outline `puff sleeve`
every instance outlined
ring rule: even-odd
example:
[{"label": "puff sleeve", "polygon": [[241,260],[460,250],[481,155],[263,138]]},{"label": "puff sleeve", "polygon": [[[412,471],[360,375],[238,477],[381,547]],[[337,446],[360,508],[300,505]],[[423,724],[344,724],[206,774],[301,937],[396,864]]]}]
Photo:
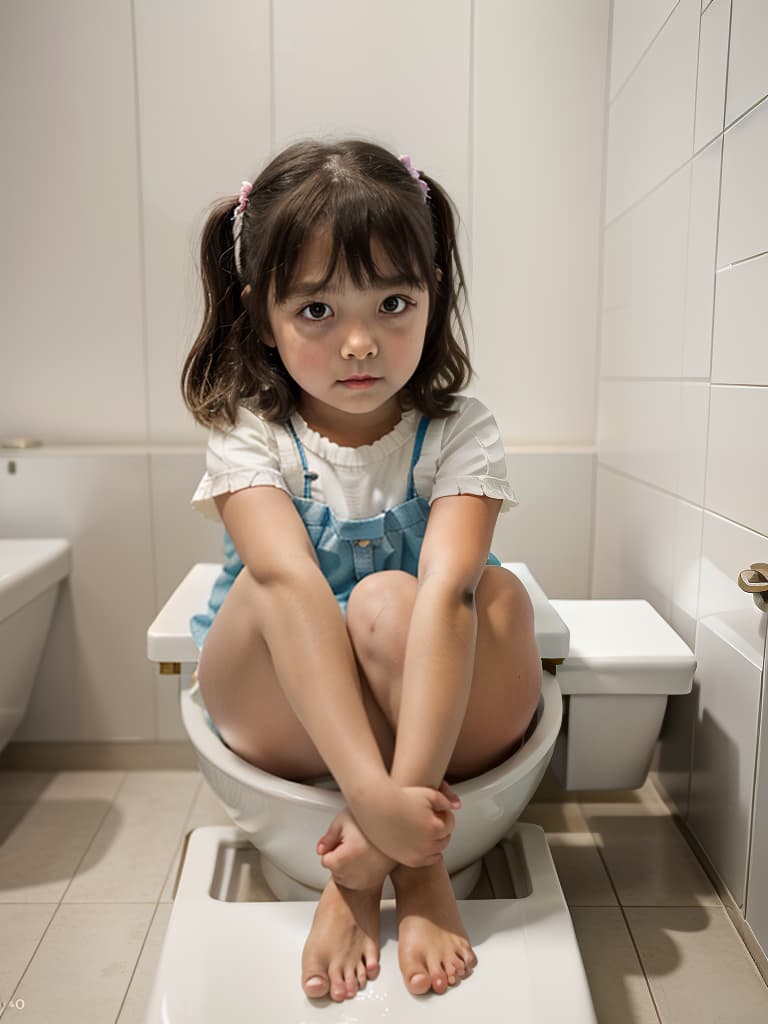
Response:
[{"label": "puff sleeve", "polygon": [[519,504],[507,478],[505,454],[499,429],[491,412],[477,399],[463,396],[458,402],[455,412],[445,420],[440,452],[437,458],[434,483],[429,503],[439,497],[456,494],[477,494],[502,499],[501,514]]},{"label": "puff sleeve", "polygon": [[234,428],[228,432],[212,427],[209,436],[206,457],[206,471],[191,500],[191,504],[207,518],[218,521],[219,515],[213,498],[219,495],[261,485],[275,486],[291,494],[281,471],[278,445],[270,424],[241,405]]}]

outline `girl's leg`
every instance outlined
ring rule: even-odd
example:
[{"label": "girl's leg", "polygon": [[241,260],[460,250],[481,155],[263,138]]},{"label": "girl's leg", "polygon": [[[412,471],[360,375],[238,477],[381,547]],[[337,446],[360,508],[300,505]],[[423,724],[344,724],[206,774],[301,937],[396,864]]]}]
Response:
[{"label": "girl's leg", "polygon": [[[471,691],[466,715],[446,775],[452,779],[471,777],[503,761],[528,726],[540,696],[541,664],[534,637],[532,604],[521,582],[506,570],[488,566],[475,592],[478,621],[475,661]],[[397,897],[399,928],[399,960],[406,985],[413,994],[423,994],[431,988],[439,993],[468,973],[477,962],[462,923],[447,873],[442,862],[430,868],[412,869],[400,866],[391,874]],[[356,654],[377,699],[395,730],[398,719],[406,641],[418,582],[406,574],[393,572],[369,577],[354,589],[348,611],[348,624]]]},{"label": "girl's leg", "polygon": [[[228,745],[240,756],[271,774],[298,781],[325,774],[329,771],[310,738],[294,714],[275,675],[268,647],[258,627],[258,611],[251,577],[243,571],[235,581],[206,638],[198,673],[201,690],[207,709]],[[327,994],[336,1002],[350,997],[378,974],[380,890],[364,892],[345,890],[330,880],[320,900],[302,958],[302,984],[307,995],[318,998]],[[386,765],[391,764],[394,743],[392,731],[366,684],[361,677],[363,699]]]},{"label": "girl's leg", "polygon": [[[295,715],[276,676],[267,645],[259,629],[255,585],[248,573],[243,572],[236,579],[206,638],[198,672],[202,696],[210,715],[229,747],[245,760],[270,773],[295,782],[328,774],[328,769],[306,731]],[[387,765],[391,763],[393,748],[392,730],[361,674],[362,696],[374,735]]]},{"label": "girl's leg", "polygon": [[[535,712],[541,689],[541,662],[535,639],[532,604],[523,584],[514,574],[500,567],[487,566],[475,594],[478,623],[474,669],[467,711],[445,776],[450,782],[479,775],[505,760],[524,733]],[[348,626],[358,662],[377,702],[395,731],[398,722],[405,648],[418,585],[416,578],[401,572],[382,572],[367,577],[353,590],[348,609]]]}]

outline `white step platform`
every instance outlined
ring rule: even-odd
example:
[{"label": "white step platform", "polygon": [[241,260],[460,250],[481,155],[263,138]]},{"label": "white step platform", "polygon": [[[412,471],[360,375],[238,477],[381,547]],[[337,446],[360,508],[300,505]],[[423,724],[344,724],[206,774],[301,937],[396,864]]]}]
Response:
[{"label": "white step platform", "polygon": [[515,898],[459,901],[461,915],[479,961],[473,975],[441,995],[411,996],[404,987],[398,965],[394,903],[386,900],[382,905],[381,972],[352,1001],[307,1000],[300,987],[300,955],[316,906],[314,902],[246,902],[239,893],[244,869],[256,854],[247,839],[235,827],[203,827],[192,832],[144,1024],[209,1024],[213,1021],[295,1024],[368,1024],[375,1021],[408,1022],[538,1024],[597,1024],[573,928],[542,829],[518,822],[500,845]]}]

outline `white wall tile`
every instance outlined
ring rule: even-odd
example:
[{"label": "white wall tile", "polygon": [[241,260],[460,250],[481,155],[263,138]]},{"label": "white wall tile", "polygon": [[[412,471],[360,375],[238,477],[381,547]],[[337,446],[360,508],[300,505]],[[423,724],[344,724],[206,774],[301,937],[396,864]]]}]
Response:
[{"label": "white wall tile", "polygon": [[580,599],[589,597],[591,533],[595,455],[591,452],[531,453],[511,452],[506,457],[508,476],[520,504],[498,518],[491,550],[503,561],[521,561],[526,563],[549,597]]},{"label": "white wall tile", "polygon": [[642,598],[650,602],[691,647],[694,641],[699,579],[699,561],[702,530],[702,509],[614,471],[600,463],[598,468],[591,598]]},{"label": "white wall tile", "polygon": [[610,98],[613,99],[618,91],[635,69],[643,54],[663,27],[666,21],[676,5],[677,0],[646,0],[639,4],[632,0],[613,0],[613,24],[611,44],[612,55],[611,59]]},{"label": "white wall tile", "polygon": [[274,89],[275,143],[278,148],[300,137],[361,135],[379,142],[399,153],[410,153],[414,162],[444,184],[465,219],[469,213],[469,150],[470,0],[429,0],[415,5],[404,0],[391,0],[384,13],[380,7],[348,0],[327,0],[322,5],[309,0],[283,0],[274,6]]},{"label": "white wall tile", "polygon": [[607,228],[605,233],[603,311],[600,372],[602,376],[633,376],[676,377],[681,375],[686,304],[689,205],[691,185],[691,168],[688,164],[634,208]]},{"label": "white wall tile", "polygon": [[677,528],[676,499],[647,485],[623,476],[607,467],[598,465],[593,570],[591,595],[592,599],[645,598],[669,622],[671,602],[677,568]]},{"label": "white wall tile", "polygon": [[596,347],[596,302],[599,280],[600,212],[608,4],[603,0],[566,5],[550,0],[535,5],[486,0],[475,6],[473,228],[472,314],[474,330],[474,362],[478,375],[472,390],[493,409],[509,444],[591,443],[593,438]]},{"label": "white wall tile", "polygon": [[26,717],[16,734],[18,740],[78,741],[154,739],[153,671],[146,657],[145,635],[154,601],[148,471],[146,455],[117,454],[107,449],[107,453],[87,455],[55,455],[45,450],[16,457],[17,473],[7,476],[7,458],[0,459],[0,475],[6,483],[0,513],[0,533],[6,537],[62,536],[72,543],[72,570],[56,611]]},{"label": "white wall tile", "polygon": [[694,734],[694,754],[688,823],[739,906],[744,906],[749,834],[756,752],[761,671],[728,642],[728,632],[723,635],[719,628],[718,615],[699,620],[696,640],[698,713]]},{"label": "white wall tile", "polygon": [[731,0],[715,0],[702,15],[699,46],[694,145],[696,152],[721,133],[723,129],[724,118],[730,13]]},{"label": "white wall tile", "polygon": [[765,425],[768,418],[768,387],[737,387],[725,385],[714,385],[711,389],[711,404],[707,467],[706,502],[707,508],[764,535],[768,535],[768,477],[765,472]]},{"label": "white wall tile", "polygon": [[680,0],[630,79],[610,107],[607,160],[606,221],[610,222],[688,160],[692,154],[700,13],[699,0]]},{"label": "white wall tile", "polygon": [[719,271],[717,275],[712,361],[712,383],[768,385],[768,347],[765,343],[765,326],[768,321],[768,256],[762,256]]},{"label": "white wall tile", "polygon": [[156,610],[159,610],[192,566],[199,562],[220,562],[223,558],[223,525],[205,518],[190,505],[191,498],[205,470],[205,452],[202,448],[198,450],[157,452],[149,454],[156,591]]},{"label": "white wall tile", "polygon": [[[768,953],[768,873],[765,869],[768,859],[768,669],[764,668],[760,721],[761,725],[761,736],[759,746],[750,863],[747,885],[746,917],[764,952]],[[768,652],[767,648],[764,665],[768,665]]]},{"label": "white wall tile", "polygon": [[687,250],[687,275],[686,279],[682,371],[684,377],[710,377],[713,308],[715,287],[715,271],[722,148],[721,138],[694,157],[692,165],[690,203]]},{"label": "white wall tile", "polygon": [[5,353],[0,381],[0,436],[25,434],[54,443],[89,440],[144,440],[146,436],[145,375],[140,262],[139,201],[131,14],[130,0],[56,2],[32,0],[3,4],[0,55],[4,82],[0,95],[0,128],[4,148],[2,218],[4,259],[1,294]]},{"label": "white wall tile", "polygon": [[270,81],[271,73],[269,0],[227,0],[213,5],[202,0],[187,0],[181,9],[177,3],[140,0],[134,2],[141,161],[144,268],[147,310],[147,384],[151,441],[189,440],[202,436],[181,402],[179,383],[182,364],[202,322],[202,291],[198,273],[200,237],[209,204],[225,195],[238,193],[242,179],[252,179],[270,154]]},{"label": "white wall tile", "polygon": [[763,0],[733,0],[726,114],[726,125],[730,123],[757,102],[768,95],[768,69],[765,58],[768,47],[768,8]]},{"label": "white wall tile", "polygon": [[669,621],[690,648],[694,648],[699,598],[701,555],[704,513],[702,508],[679,499],[676,503],[675,534],[675,547],[673,557],[671,604]]},{"label": "white wall tile", "polygon": [[703,383],[672,381],[602,381],[600,387],[600,415],[598,433],[598,447],[601,463],[699,504],[703,502],[708,396],[708,387]]},{"label": "white wall tile", "polygon": [[765,187],[765,181],[768,176],[768,101],[765,101],[725,133],[722,178],[720,221],[717,260],[718,269],[736,261],[745,259],[768,251],[768,191]]},{"label": "white wall tile", "polygon": [[728,631],[727,640],[742,656],[756,665],[760,665],[765,638],[766,618],[756,607],[750,594],[743,592],[737,585],[738,573],[755,562],[768,562],[768,538],[710,512],[705,511],[701,563],[701,580],[698,615],[705,620],[717,615],[719,633],[724,636],[727,625]]}]

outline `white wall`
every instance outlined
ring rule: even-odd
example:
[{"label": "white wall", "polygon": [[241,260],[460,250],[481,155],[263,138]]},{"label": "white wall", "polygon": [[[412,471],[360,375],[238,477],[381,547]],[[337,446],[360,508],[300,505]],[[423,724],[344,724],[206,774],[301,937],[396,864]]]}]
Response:
[{"label": "white wall", "polygon": [[598,462],[592,597],[646,597],[695,649],[699,664],[693,695],[671,706],[661,757],[662,778],[740,906],[746,901],[766,619],[735,583],[739,572],[755,561],[768,562],[768,476],[765,471],[768,375],[764,327],[768,289],[768,69],[768,7],[760,0],[669,0],[640,6],[632,0],[614,0],[605,216],[598,430]]},{"label": "white wall", "polygon": [[0,120],[4,149],[2,310],[0,436],[30,435],[46,441],[39,451],[0,458],[0,531],[4,536],[64,535],[73,541],[75,568],[57,617],[20,740],[152,739],[162,736],[154,678],[143,656],[145,627],[191,563],[218,558],[221,532],[190,512],[187,501],[203,466],[204,435],[182,406],[178,383],[182,362],[196,333],[202,303],[194,262],[207,205],[254,175],[272,152],[300,134],[360,133],[410,154],[452,192],[463,220],[462,243],[472,283],[474,357],[479,376],[473,391],[494,409],[508,444],[510,472],[522,505],[503,519],[493,547],[502,558],[526,560],[553,596],[585,596],[589,583],[604,111],[608,42],[609,0],[514,0],[324,0],[221,0],[7,0],[0,7]]}]

